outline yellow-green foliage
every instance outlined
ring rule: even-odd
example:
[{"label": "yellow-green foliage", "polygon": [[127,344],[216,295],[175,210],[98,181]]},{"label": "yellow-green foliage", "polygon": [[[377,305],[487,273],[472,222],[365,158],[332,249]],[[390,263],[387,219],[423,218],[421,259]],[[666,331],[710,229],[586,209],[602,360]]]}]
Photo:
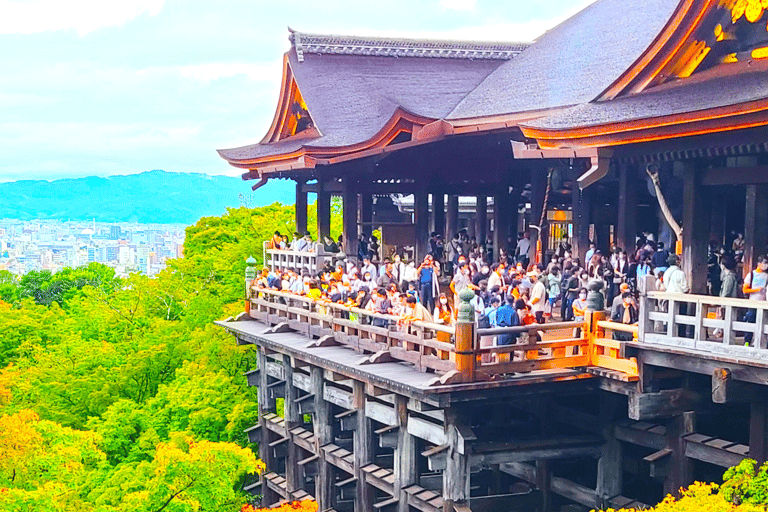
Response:
[{"label": "yellow-green foliage", "polygon": [[[768,463],[757,469],[756,461],[749,459],[745,459],[737,466],[729,469],[724,476],[724,483],[721,485],[696,482],[686,489],[681,490],[681,496],[677,498],[669,495],[660,503],[651,509],[644,509],[653,512],[765,512],[768,508]],[[624,509],[608,509],[604,512],[640,512],[632,507]]]},{"label": "yellow-green foliage", "polygon": [[[170,261],[168,268],[152,279],[135,273],[126,279],[115,278],[113,270],[100,264],[56,274],[34,273],[19,279],[0,272],[0,512],[39,510],[86,512],[236,510],[248,500],[241,490],[245,475],[262,470],[242,431],[256,421],[256,389],[248,387],[242,374],[255,364],[255,353],[249,348],[237,347],[230,336],[211,323],[242,311],[244,261],[250,255],[261,258],[261,242],[276,230],[293,233],[294,208],[275,204],[261,209],[231,209],[225,216],[204,218],[188,229],[183,259]],[[340,226],[337,207],[332,225]]]}]

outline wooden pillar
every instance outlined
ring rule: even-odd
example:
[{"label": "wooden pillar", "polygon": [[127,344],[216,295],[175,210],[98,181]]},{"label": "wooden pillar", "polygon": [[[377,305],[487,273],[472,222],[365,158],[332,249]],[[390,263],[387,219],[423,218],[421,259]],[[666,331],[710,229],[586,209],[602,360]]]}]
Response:
[{"label": "wooden pillar", "polygon": [[359,220],[360,226],[359,233],[370,236],[373,228],[371,224],[373,220],[373,198],[371,193],[361,193],[358,198],[359,204]]},{"label": "wooden pillar", "polygon": [[517,210],[516,205],[511,204],[510,197],[508,193],[508,187],[505,185],[499,188],[503,191],[494,195],[494,228],[493,235],[494,261],[499,261],[501,249],[507,250],[507,241],[510,231],[510,225],[511,211],[515,212],[515,226],[516,224],[516,216]]},{"label": "wooden pillar", "polygon": [[619,186],[618,209],[617,234],[617,245],[629,253],[634,253],[635,247],[635,239],[637,231],[637,213],[638,207],[637,191],[639,185],[637,167],[634,165],[624,163],[619,166]]},{"label": "wooden pillar", "polygon": [[[257,349],[257,363],[259,371],[258,401],[261,441],[259,444],[259,456],[266,466],[266,472],[275,471],[276,467],[272,451],[269,447],[271,440],[271,431],[268,427],[264,415],[268,413],[275,412],[276,408],[275,400],[269,398],[268,387],[269,381],[269,377],[266,370],[267,364],[267,357],[264,348],[260,346]],[[262,477],[262,503],[266,506],[270,506],[278,501],[280,498],[274,491],[270,489]]]},{"label": "wooden pillar", "polygon": [[432,224],[431,231],[434,231],[444,236],[444,240],[450,240],[446,233],[446,223],[445,200],[445,195],[441,192],[432,194]]},{"label": "wooden pillar", "polygon": [[306,180],[296,180],[295,220],[296,230],[301,236],[303,236],[307,229],[307,194],[303,187],[306,185]]},{"label": "wooden pillar", "polygon": [[429,251],[429,246],[428,242],[429,236],[429,219],[428,196],[425,190],[421,189],[414,192],[414,214],[415,234],[416,238],[415,243],[415,259],[419,263]]},{"label": "wooden pillar", "polygon": [[[547,169],[535,165],[531,170],[531,218],[530,223],[538,226],[541,221],[542,209],[546,210],[546,205],[544,205],[547,183]],[[531,243],[531,248],[529,254],[531,263],[536,263],[536,248],[537,240],[541,240],[542,250],[542,264],[545,260],[544,256],[546,251],[548,230],[546,226],[539,226],[542,228],[540,232],[534,229],[530,230],[531,235],[530,239]],[[546,215],[544,223],[546,224]]]},{"label": "wooden pillar", "polygon": [[327,181],[323,179],[317,179],[317,240],[321,240],[321,236],[330,235],[331,201],[331,193],[325,189],[327,184]]},{"label": "wooden pillar", "polygon": [[760,466],[768,460],[768,403],[765,401],[751,402],[749,441],[749,457],[756,460]]},{"label": "wooden pillar", "polygon": [[664,489],[665,494],[671,494],[678,495],[680,488],[685,487],[693,482],[693,460],[685,456],[685,446],[686,442],[683,436],[695,432],[696,425],[694,412],[685,412],[680,415],[673,418],[667,423],[667,447],[672,451],[671,456],[671,464],[669,474],[665,480]]},{"label": "wooden pillar", "polygon": [[768,244],[768,202],[766,199],[768,196],[768,184],[746,185],[745,229],[744,264],[744,269],[745,275],[756,267],[757,256],[765,254],[766,248]]},{"label": "wooden pillar", "polygon": [[[314,396],[313,431],[319,448],[333,442],[333,428],[334,418],[331,404],[324,399],[324,373],[322,368],[313,366],[310,375],[312,392]],[[319,470],[315,480],[315,491],[314,495],[320,510],[332,509],[335,505],[335,490],[336,468],[325,460],[323,449],[320,450]]]},{"label": "wooden pillar", "polygon": [[285,392],[284,415],[286,431],[286,435],[288,438],[288,445],[286,463],[286,483],[289,493],[301,489],[303,477],[299,464],[299,448],[295,443],[292,436],[290,434],[290,430],[303,424],[302,416],[299,412],[297,400],[298,398],[298,391],[293,382],[293,368],[291,362],[291,357],[287,355],[283,355],[282,361],[285,374]]},{"label": "wooden pillar", "polygon": [[598,470],[596,492],[597,507],[608,508],[610,499],[621,494],[623,483],[623,452],[621,442],[615,438],[615,420],[622,405],[625,411],[627,403],[623,403],[623,397],[601,391],[599,409],[599,419],[604,439],[601,455],[598,461]]},{"label": "wooden pillar", "polygon": [[353,258],[357,255],[358,232],[358,226],[357,222],[358,214],[358,195],[356,189],[356,184],[351,177],[345,177],[343,184],[343,236],[345,252],[349,257]]},{"label": "wooden pillar", "polygon": [[454,408],[445,410],[445,424],[446,444],[448,445],[446,467],[443,473],[443,489],[444,511],[451,512],[462,506],[468,506],[470,494],[470,461],[471,447],[461,441],[460,432],[462,428],[460,413]]},{"label": "wooden pillar", "polygon": [[458,195],[449,195],[448,198],[446,220],[447,218],[446,233],[446,242],[451,240],[458,231],[458,221],[459,199]]},{"label": "wooden pillar", "polygon": [[690,162],[685,165],[684,174],[683,247],[682,268],[686,274],[691,293],[698,294],[707,294],[707,271],[708,243],[710,215],[710,188],[701,185],[701,168],[694,162]]},{"label": "wooden pillar", "polygon": [[588,188],[581,191],[574,179],[574,184],[572,192],[572,212],[574,238],[573,241],[573,256],[579,259],[582,266],[586,266],[587,262],[583,261],[589,248],[589,229],[591,222],[591,199],[592,191]]},{"label": "wooden pillar", "polygon": [[372,487],[365,482],[365,472],[361,469],[373,461],[373,436],[371,420],[365,414],[365,382],[355,381],[353,388],[353,399],[355,408],[357,412],[357,424],[354,433],[353,445],[354,457],[354,475],[357,479],[354,511],[359,512],[373,512],[374,493]]},{"label": "wooden pillar", "polygon": [[408,413],[407,406],[408,399],[400,395],[395,395],[395,411],[397,415],[398,427],[398,441],[397,448],[394,453],[394,498],[399,499],[397,512],[409,512],[408,495],[403,489],[410,485],[418,483],[418,455],[416,438],[407,432]]},{"label": "wooden pillar", "polygon": [[541,512],[552,512],[554,509],[553,494],[551,488],[551,468],[549,460],[538,460],[535,462],[536,474],[536,484],[541,493],[542,501]]},{"label": "wooden pillar", "polygon": [[487,236],[487,196],[483,195],[477,196],[476,205],[477,214],[476,215],[476,224],[477,222],[476,233],[477,239],[479,244],[483,244]]}]

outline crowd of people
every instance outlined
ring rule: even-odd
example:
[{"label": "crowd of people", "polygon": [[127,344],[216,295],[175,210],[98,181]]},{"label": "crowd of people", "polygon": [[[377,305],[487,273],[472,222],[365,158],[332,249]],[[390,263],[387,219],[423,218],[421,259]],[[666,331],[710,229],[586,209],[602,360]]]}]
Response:
[{"label": "crowd of people", "polygon": [[[587,307],[588,283],[602,294],[601,300],[613,321],[628,324],[637,324],[639,314],[637,302],[638,284],[646,276],[652,276],[658,289],[676,293],[689,293],[689,286],[678,257],[648,232],[638,236],[635,247],[628,251],[615,246],[605,253],[591,243],[583,261],[572,253],[571,245],[564,239],[546,264],[531,262],[534,257],[529,232],[520,233],[517,241],[508,240],[507,247],[500,249],[500,258],[494,261],[490,240],[480,243],[464,231],[453,235],[447,245],[440,234],[432,233],[429,240],[430,251],[420,262],[408,261],[397,250],[382,257],[378,237],[362,234],[352,252],[347,250],[341,237],[336,241],[327,236],[320,242],[314,242],[308,232],[302,237],[296,232],[291,243],[277,231],[270,242],[270,247],[300,251],[313,251],[321,243],[325,252],[338,255],[335,265],[329,262],[317,275],[300,274],[290,269],[265,269],[257,280],[260,286],[356,306],[377,313],[450,325],[456,321],[460,292],[469,288],[475,295],[471,302],[478,327],[507,327],[544,323],[551,319],[562,321],[583,321]],[[742,287],[737,277],[737,268],[743,249],[743,237],[736,236],[730,251],[711,244],[708,275],[711,293],[732,297],[741,293],[765,299],[768,259],[759,260],[758,268],[747,276]],[[498,344],[514,343],[513,335],[499,338]]]}]

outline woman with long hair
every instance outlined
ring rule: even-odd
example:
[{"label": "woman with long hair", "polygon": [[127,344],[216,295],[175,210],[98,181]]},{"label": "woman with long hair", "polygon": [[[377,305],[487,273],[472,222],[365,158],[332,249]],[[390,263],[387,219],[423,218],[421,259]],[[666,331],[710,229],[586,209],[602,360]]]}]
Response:
[{"label": "woman with long hair", "polygon": [[[448,326],[453,325],[454,321],[453,309],[451,306],[450,301],[445,293],[441,293],[437,301],[433,316],[435,323],[442,324]],[[437,340],[450,343],[451,341],[450,334],[439,331],[437,333]]]}]

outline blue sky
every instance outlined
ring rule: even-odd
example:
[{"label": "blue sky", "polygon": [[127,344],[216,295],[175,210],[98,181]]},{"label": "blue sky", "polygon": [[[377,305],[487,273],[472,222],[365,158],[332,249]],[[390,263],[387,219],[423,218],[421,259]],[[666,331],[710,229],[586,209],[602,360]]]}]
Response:
[{"label": "blue sky", "polygon": [[553,0],[499,1],[480,0],[298,1],[226,0],[215,2],[196,0],[0,0],[0,153],[0,181],[125,174],[161,169],[168,171],[240,175],[217,156],[215,149],[254,143],[264,135],[272,119],[279,89],[282,54],[289,48],[287,26],[304,32],[475,40],[529,41],[587,5],[593,0]]}]

